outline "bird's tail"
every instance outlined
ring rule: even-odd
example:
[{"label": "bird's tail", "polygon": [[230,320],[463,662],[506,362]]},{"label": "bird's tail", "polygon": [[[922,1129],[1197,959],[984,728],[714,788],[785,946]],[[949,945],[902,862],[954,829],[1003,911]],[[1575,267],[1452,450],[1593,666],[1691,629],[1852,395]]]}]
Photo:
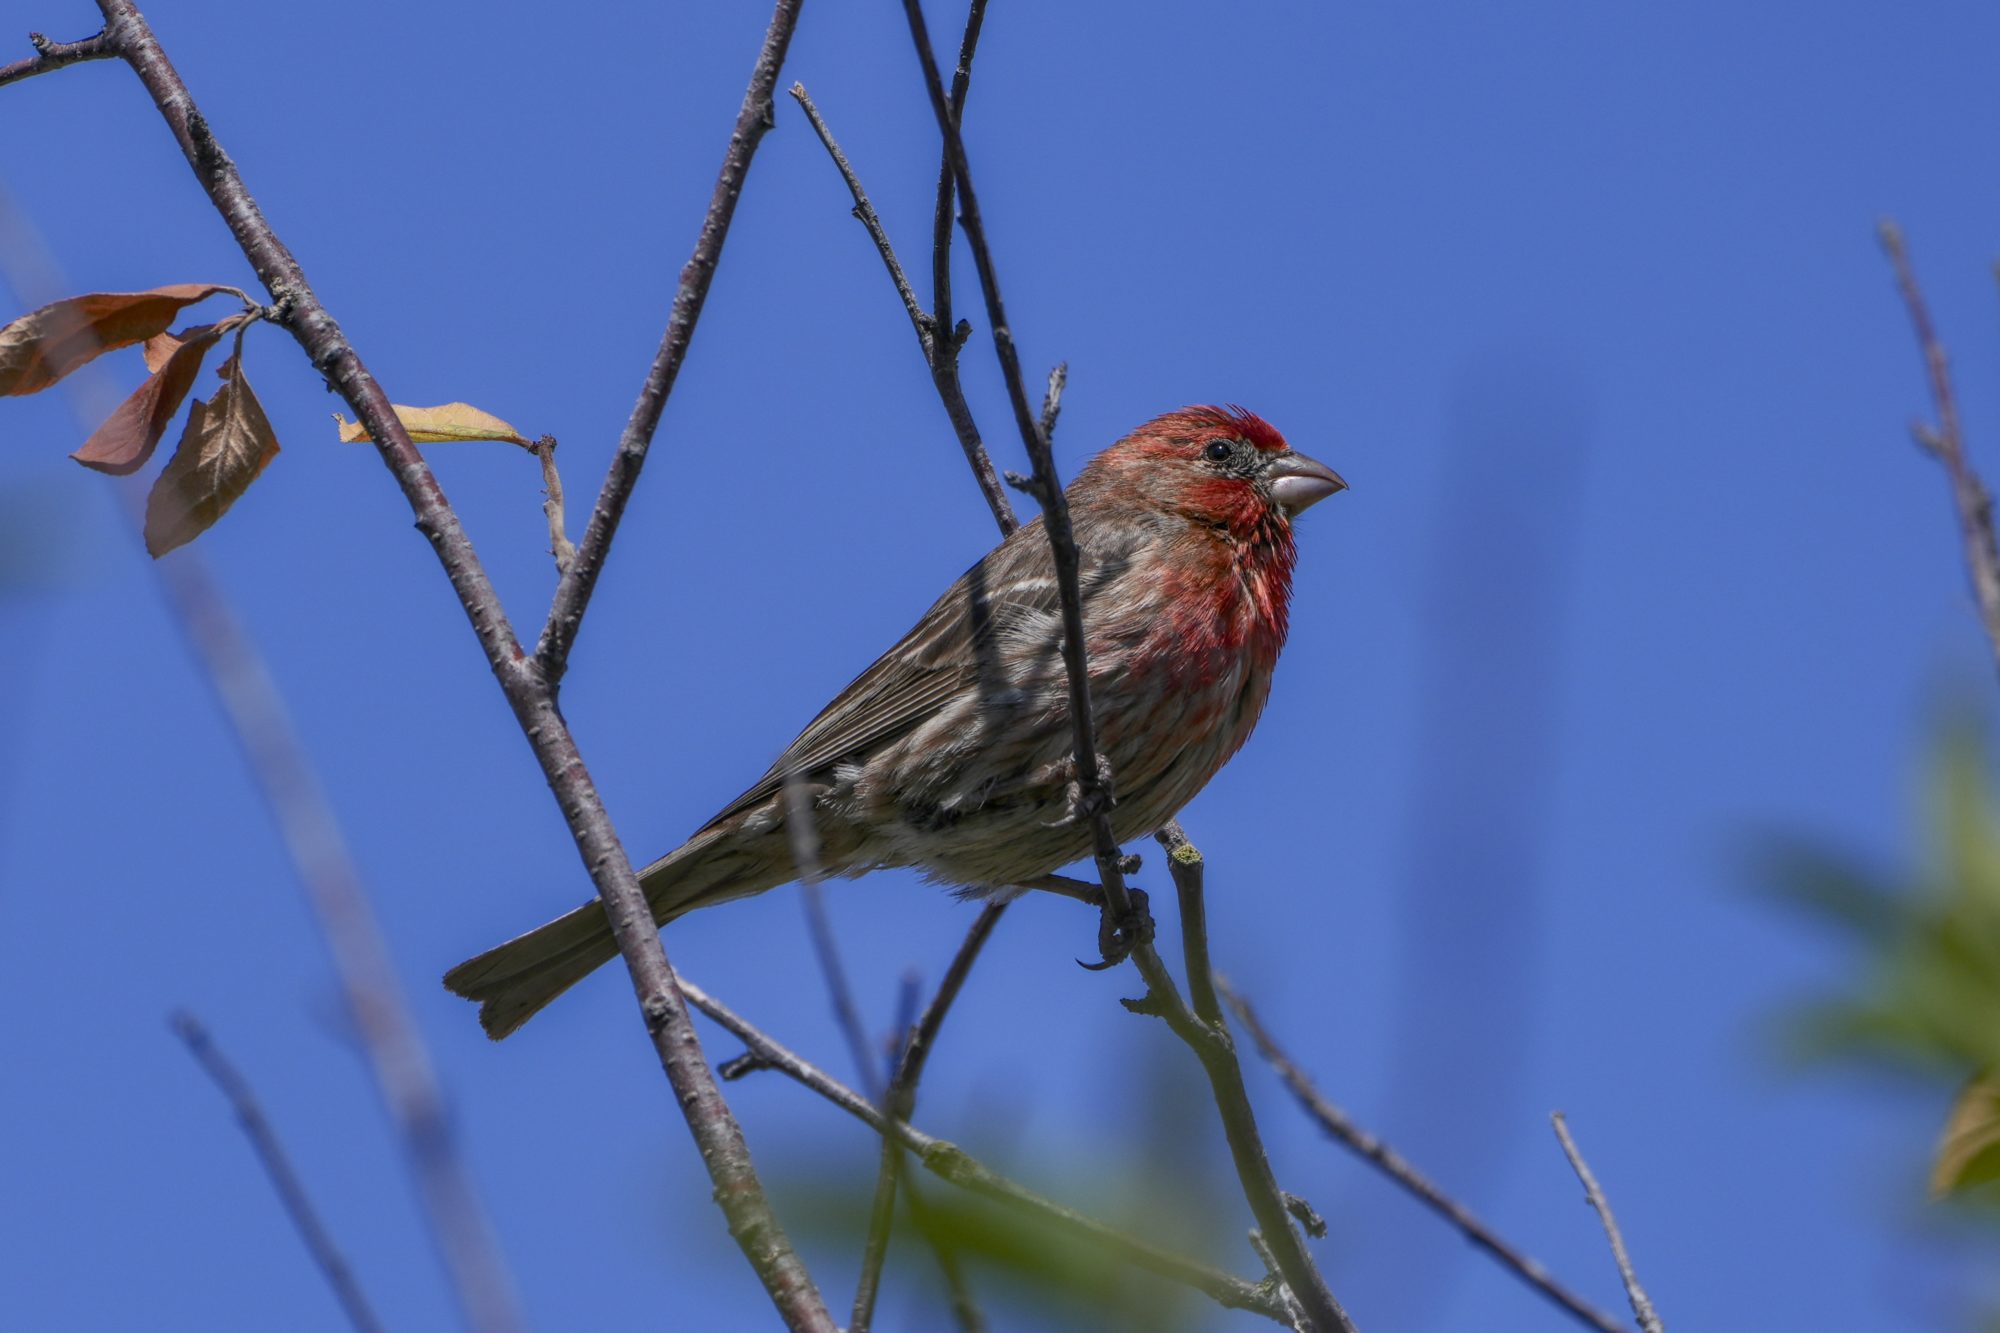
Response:
[{"label": "bird's tail", "polygon": [[[593,899],[575,910],[458,965],[444,975],[444,984],[452,992],[480,1003],[479,1021],[490,1038],[504,1038],[578,981],[619,953],[601,900]],[[761,893],[795,877],[781,831],[750,840],[725,829],[709,829],[641,871],[639,877],[657,926],[696,908]]]}]

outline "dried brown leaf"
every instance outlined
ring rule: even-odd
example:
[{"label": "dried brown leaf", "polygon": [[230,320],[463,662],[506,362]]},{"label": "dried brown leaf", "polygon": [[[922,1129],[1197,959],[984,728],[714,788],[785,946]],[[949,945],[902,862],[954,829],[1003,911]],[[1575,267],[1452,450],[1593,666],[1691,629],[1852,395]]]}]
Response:
[{"label": "dried brown leaf", "polygon": [[2000,1179],[2000,1076],[1990,1072],[1969,1082],[1955,1101],[1939,1141],[1930,1183],[1933,1198],[1941,1198],[1963,1189]]},{"label": "dried brown leaf", "polygon": [[148,460],[193,385],[206,353],[224,334],[244,326],[251,317],[241,313],[213,324],[184,330],[176,347],[157,370],[70,456],[86,466],[117,476],[138,470]]},{"label": "dried brown leaf", "polygon": [[[493,440],[512,443],[525,449],[533,450],[533,444],[508,423],[467,403],[455,402],[433,407],[391,406],[414,442],[423,443]],[[362,422],[349,423],[336,412],[340,441],[346,443],[370,442],[371,438]]]},{"label": "dried brown leaf", "polygon": [[103,353],[146,341],[164,332],[185,307],[225,291],[243,297],[239,289],[219,284],[177,284],[137,293],[94,293],[51,303],[0,328],[0,395],[26,395],[45,389]]},{"label": "dried brown leaf", "polygon": [[142,351],[148,373],[157,373],[182,343],[182,335],[163,331],[145,340]]},{"label": "dried brown leaf", "polygon": [[148,499],[144,533],[148,551],[156,557],[186,543],[214,524],[248,488],[280,449],[266,414],[245,378],[241,364],[242,332],[239,328],[235,349],[219,370],[225,383],[205,405],[197,400],[191,408],[188,424],[172,458],[155,482]]}]

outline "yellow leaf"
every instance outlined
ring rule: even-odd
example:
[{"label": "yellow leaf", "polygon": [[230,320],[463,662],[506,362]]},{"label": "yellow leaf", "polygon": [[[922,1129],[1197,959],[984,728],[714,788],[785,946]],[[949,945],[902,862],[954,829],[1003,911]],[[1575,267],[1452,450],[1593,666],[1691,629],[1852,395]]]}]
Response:
[{"label": "yellow leaf", "polygon": [[[525,449],[533,449],[533,444],[506,422],[467,403],[455,402],[433,407],[391,406],[414,442],[429,443],[492,440],[512,443]],[[336,412],[340,440],[345,443],[370,442],[371,438],[363,424],[349,422]]]},{"label": "yellow leaf", "polygon": [[1951,1110],[1939,1143],[1930,1183],[1934,1200],[1967,1188],[2000,1179],[2000,1075],[1990,1071],[1972,1080],[1960,1093]]}]

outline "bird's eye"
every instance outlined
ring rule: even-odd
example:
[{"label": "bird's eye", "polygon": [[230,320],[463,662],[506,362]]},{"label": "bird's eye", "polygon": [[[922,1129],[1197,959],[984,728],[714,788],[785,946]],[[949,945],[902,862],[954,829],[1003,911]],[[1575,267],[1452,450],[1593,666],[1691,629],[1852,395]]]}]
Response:
[{"label": "bird's eye", "polygon": [[1225,440],[1218,439],[1208,442],[1204,449],[1204,455],[1208,460],[1218,462],[1225,461],[1231,456],[1232,450],[1230,443]]}]

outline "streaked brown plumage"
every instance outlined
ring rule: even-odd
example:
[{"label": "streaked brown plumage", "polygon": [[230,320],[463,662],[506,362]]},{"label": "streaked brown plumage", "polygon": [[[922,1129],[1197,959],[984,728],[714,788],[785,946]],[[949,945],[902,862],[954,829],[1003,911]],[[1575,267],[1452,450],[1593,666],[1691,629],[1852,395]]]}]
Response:
[{"label": "streaked brown plumage", "polygon": [[[1053,558],[1039,519],[1017,530],[950,587],[908,634],[835,698],[757,783],[639,877],[660,923],[699,907],[760,893],[797,877],[785,824],[787,776],[794,773],[809,793],[825,873],[854,877],[880,867],[917,866],[928,878],[981,894],[1009,891],[1090,854],[1091,830],[1070,815],[1073,749]],[[1263,706],[1285,634],[1294,552],[1290,517],[1345,484],[1326,467],[1292,451],[1274,428],[1242,409],[1189,408],[1152,420],[1092,459],[1066,491],[1078,542],[1092,702],[1100,747],[1115,781],[1114,831],[1123,842],[1166,824],[1246,740]],[[444,981],[456,993],[481,1002],[481,1025],[499,1039],[617,952],[597,899],[451,970]]]}]

